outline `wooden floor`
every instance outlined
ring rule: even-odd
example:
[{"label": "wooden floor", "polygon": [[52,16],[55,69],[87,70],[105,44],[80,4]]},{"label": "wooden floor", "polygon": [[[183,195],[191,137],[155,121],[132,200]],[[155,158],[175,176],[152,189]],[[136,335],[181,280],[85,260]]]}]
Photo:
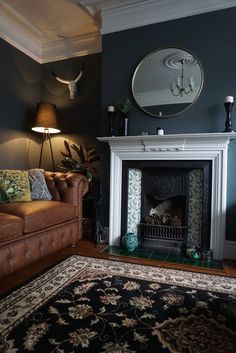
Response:
[{"label": "wooden floor", "polygon": [[123,256],[111,255],[100,252],[105,245],[96,246],[94,242],[90,240],[80,240],[75,247],[68,247],[54,254],[44,258],[39,261],[29,265],[13,274],[0,279],[0,294],[5,293],[20,285],[42,271],[61,261],[70,255],[75,254],[113,260],[129,262],[146,265],[161,267],[205,273],[224,276],[236,277],[236,261],[226,260],[223,263],[223,270],[206,269],[192,266],[154,260],[150,260]]}]

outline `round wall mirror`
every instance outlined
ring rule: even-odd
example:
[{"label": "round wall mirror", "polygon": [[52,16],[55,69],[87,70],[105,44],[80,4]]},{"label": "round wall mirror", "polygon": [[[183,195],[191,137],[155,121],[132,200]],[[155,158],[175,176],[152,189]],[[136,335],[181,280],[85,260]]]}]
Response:
[{"label": "round wall mirror", "polygon": [[146,113],[154,117],[163,118],[171,117],[181,113],[191,106],[197,99],[202,89],[204,77],[202,67],[195,55],[184,49],[174,47],[170,48],[163,48],[153,51],[143,58],[135,70],[132,81],[132,92],[137,105]]}]

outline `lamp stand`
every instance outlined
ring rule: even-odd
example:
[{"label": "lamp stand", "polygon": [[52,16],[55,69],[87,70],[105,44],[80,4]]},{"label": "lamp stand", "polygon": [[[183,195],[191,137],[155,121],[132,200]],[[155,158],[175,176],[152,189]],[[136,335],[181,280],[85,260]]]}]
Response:
[{"label": "lamp stand", "polygon": [[46,129],[45,127],[43,134],[41,145],[40,155],[39,162],[39,168],[41,168],[42,157],[43,151],[44,143],[48,141],[49,143],[51,155],[52,162],[53,168],[54,173],[55,171],[55,164],[54,159],[52,146],[50,134],[49,129]]},{"label": "lamp stand", "polygon": [[234,132],[233,128],[232,127],[231,115],[232,109],[234,103],[229,102],[225,102],[224,104],[226,111],[226,113],[225,128],[224,132]]}]

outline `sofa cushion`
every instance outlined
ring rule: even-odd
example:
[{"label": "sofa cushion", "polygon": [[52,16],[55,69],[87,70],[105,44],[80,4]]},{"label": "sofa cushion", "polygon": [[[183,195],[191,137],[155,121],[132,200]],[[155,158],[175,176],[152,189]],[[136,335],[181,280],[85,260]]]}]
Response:
[{"label": "sofa cushion", "polygon": [[0,213],[0,225],[1,223],[0,230],[0,243],[5,242],[3,241],[14,239],[20,237],[23,233],[23,231],[24,221],[20,218],[16,216],[5,213]]},{"label": "sofa cushion", "polygon": [[76,207],[70,204],[64,202],[58,201],[37,200],[29,202],[14,203],[0,204],[0,212],[3,212],[14,215],[23,219],[24,221],[24,233],[27,233],[40,230],[48,227],[56,225],[75,218],[76,216]]},{"label": "sofa cushion", "polygon": [[35,168],[36,169],[29,169],[28,171],[29,175],[29,179],[30,183],[32,200],[51,200],[52,198],[52,196],[49,191],[45,180],[44,171],[43,169],[39,169]]},{"label": "sofa cushion", "polygon": [[8,202],[8,197],[6,191],[4,189],[0,188],[0,203],[4,203]]},{"label": "sofa cushion", "polygon": [[9,202],[30,201],[31,201],[31,196],[29,178],[28,173],[27,171],[17,170],[0,170],[0,187],[6,192]]}]

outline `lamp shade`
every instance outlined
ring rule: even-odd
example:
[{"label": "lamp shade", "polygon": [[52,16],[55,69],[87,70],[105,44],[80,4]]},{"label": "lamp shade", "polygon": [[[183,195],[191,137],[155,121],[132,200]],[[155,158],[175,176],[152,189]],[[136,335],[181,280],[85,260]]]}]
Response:
[{"label": "lamp shade", "polygon": [[59,133],[60,131],[58,127],[57,120],[56,107],[54,104],[45,102],[39,102],[37,106],[36,117],[34,125],[32,128],[32,130],[37,132],[44,133],[46,129],[46,131],[51,134],[55,133]]}]

